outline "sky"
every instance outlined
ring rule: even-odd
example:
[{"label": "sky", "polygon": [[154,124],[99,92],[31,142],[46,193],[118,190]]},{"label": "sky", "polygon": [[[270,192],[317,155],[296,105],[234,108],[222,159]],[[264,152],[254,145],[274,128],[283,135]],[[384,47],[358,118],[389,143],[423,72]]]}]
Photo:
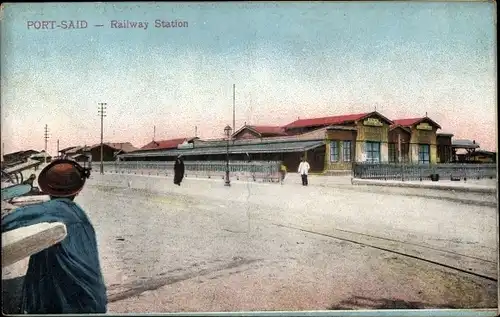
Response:
[{"label": "sky", "polygon": [[[58,140],[60,148],[100,143],[99,101],[107,103],[104,131],[104,142],[130,142],[139,148],[152,140],[156,125],[156,140],[194,136],[197,126],[197,136],[203,138],[220,138],[227,123],[232,125],[233,88],[235,83],[236,129],[244,124],[265,125],[284,125],[297,119],[377,111],[392,119],[428,116],[442,126],[441,132],[452,133],[458,138],[475,139],[485,150],[497,151],[496,102],[496,58],[495,9],[493,3],[325,2],[241,3],[231,2],[169,3],[71,3],[3,4],[1,16],[1,135],[4,153],[33,148],[44,150],[44,127],[48,126],[47,152],[55,154]],[[114,21],[148,22],[148,28],[114,28]],[[186,27],[155,28],[155,20],[188,22]],[[63,28],[76,20],[86,22],[86,29]],[[36,29],[40,21],[54,21],[55,29]]]}]

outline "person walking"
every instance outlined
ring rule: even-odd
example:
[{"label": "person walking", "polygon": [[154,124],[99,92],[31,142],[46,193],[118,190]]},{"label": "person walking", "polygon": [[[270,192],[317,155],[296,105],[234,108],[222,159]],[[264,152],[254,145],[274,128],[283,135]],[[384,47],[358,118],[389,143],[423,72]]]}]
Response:
[{"label": "person walking", "polygon": [[182,159],[182,156],[179,155],[176,160],[174,166],[174,184],[180,186],[181,183],[183,179],[185,171],[184,163]]},{"label": "person walking", "polygon": [[281,162],[280,169],[281,177],[280,182],[282,186],[287,173],[287,169],[285,165],[282,163]]},{"label": "person walking", "polygon": [[302,180],[302,184],[303,186],[307,186],[308,184],[308,172],[310,168],[310,166],[305,157],[302,157],[302,160],[298,168],[298,172],[301,176]]}]

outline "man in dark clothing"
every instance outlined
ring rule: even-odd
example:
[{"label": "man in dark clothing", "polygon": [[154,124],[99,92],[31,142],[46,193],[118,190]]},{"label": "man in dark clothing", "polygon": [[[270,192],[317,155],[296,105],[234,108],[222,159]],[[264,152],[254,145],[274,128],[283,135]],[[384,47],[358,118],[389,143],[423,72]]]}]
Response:
[{"label": "man in dark clothing", "polygon": [[51,223],[60,222],[66,225],[67,235],[64,240],[30,257],[28,269],[24,281],[23,297],[20,310],[29,314],[67,314],[106,313],[107,307],[107,301],[106,288],[101,271],[95,231],[83,209],[73,201],[75,197],[83,187],[84,181],[90,175],[77,163],[64,163],[58,166],[55,161],[43,170],[39,178],[39,184],[43,192],[50,195],[51,200],[40,204],[30,205],[16,209],[16,211],[4,217],[1,225],[2,233],[23,227],[45,222]]},{"label": "man in dark clothing", "polygon": [[181,156],[178,156],[175,162],[174,167],[174,184],[180,186],[181,183],[183,179],[185,171],[184,163]]}]

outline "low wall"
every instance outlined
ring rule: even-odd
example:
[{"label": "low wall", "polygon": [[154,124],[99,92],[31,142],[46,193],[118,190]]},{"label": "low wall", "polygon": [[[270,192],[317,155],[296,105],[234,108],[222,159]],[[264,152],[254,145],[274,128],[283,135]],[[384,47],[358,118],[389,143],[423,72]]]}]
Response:
[{"label": "low wall", "polygon": [[439,175],[439,179],[446,180],[486,179],[497,179],[497,168],[496,164],[439,164],[429,165],[407,164],[387,164],[355,163],[353,166],[353,177],[360,179],[369,179],[392,180],[406,181],[417,180],[431,180],[431,175],[435,174]]}]

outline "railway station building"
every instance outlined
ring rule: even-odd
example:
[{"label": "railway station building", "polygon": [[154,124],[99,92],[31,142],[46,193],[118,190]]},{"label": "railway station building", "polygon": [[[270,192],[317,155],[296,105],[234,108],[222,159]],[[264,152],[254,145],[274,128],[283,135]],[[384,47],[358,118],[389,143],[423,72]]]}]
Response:
[{"label": "railway station building", "polygon": [[181,138],[159,141],[153,141],[136,151],[119,155],[119,159],[125,161],[172,161],[179,155],[190,161],[224,161],[228,151],[230,161],[283,161],[290,171],[297,169],[302,155],[306,157],[311,166],[311,172],[333,174],[351,170],[353,162],[379,163],[394,163],[407,162],[417,164],[431,164],[451,160],[451,147],[444,148],[451,143],[452,135],[436,133],[441,127],[429,117],[391,120],[377,111],[367,113],[353,114],[307,119],[298,119],[284,126],[244,125],[233,133],[229,139],[203,140],[195,137]]}]

